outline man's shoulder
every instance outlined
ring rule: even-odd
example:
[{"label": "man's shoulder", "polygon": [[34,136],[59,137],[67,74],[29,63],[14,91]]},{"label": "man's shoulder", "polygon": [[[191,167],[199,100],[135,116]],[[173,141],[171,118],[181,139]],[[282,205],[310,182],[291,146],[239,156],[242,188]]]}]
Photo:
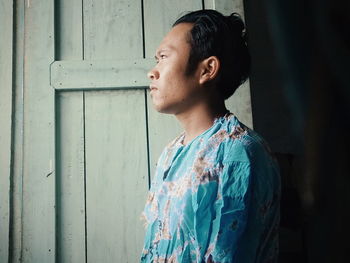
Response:
[{"label": "man's shoulder", "polygon": [[[224,127],[224,132],[226,135],[226,139],[222,143],[221,148],[223,152],[223,162],[232,162],[236,161],[243,162],[251,162],[255,159],[264,156],[270,157],[272,155],[268,145],[264,139],[256,132],[243,124],[236,117],[232,116],[228,120],[227,124]],[[218,131],[219,133],[223,133],[223,131]]]}]

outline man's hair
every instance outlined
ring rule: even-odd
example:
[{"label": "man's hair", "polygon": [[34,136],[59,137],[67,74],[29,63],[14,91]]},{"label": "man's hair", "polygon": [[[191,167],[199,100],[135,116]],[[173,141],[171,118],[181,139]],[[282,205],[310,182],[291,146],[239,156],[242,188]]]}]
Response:
[{"label": "man's hair", "polygon": [[181,23],[192,23],[193,25],[189,35],[189,41],[191,48],[186,73],[190,76],[196,69],[199,62],[211,56],[215,56],[219,59],[221,66],[219,70],[218,77],[213,81],[216,81],[216,86],[220,89],[220,93],[225,100],[230,97],[241,84],[245,82],[248,77],[250,69],[250,57],[245,38],[246,34],[244,23],[238,13],[234,13],[229,16],[225,16],[214,10],[200,10],[188,13],[178,19],[173,25],[173,27]]}]

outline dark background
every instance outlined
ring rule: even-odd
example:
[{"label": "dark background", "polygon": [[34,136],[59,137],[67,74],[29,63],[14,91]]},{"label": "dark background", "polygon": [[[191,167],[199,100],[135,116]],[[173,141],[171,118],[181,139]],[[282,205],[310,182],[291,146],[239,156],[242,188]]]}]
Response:
[{"label": "dark background", "polygon": [[349,166],[350,146],[349,140],[350,76],[350,1],[302,0],[244,0],[244,6],[253,68],[250,80],[253,111],[254,129],[267,139],[280,164],[282,179],[281,223],[280,238],[280,262],[349,262],[350,244],[350,230],[349,203],[350,197]]}]

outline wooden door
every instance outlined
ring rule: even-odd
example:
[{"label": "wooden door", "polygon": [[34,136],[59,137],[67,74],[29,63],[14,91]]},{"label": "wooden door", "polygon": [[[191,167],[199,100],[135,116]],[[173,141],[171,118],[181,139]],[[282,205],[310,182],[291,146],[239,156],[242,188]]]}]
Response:
[{"label": "wooden door", "polygon": [[[140,218],[156,161],[165,144],[182,131],[172,116],[158,114],[153,110],[147,88],[148,84],[146,73],[154,64],[154,52],[162,38],[182,12],[206,8],[215,8],[225,13],[231,13],[237,1],[167,0],[82,0],[58,0],[54,1],[32,0],[24,2],[23,80],[24,86],[23,101],[23,172],[21,190],[22,209],[18,213],[21,223],[12,231],[16,241],[11,255],[13,262],[127,262],[138,262],[141,250],[144,232]],[[236,114],[251,127],[249,90],[246,85],[227,104]]]}]

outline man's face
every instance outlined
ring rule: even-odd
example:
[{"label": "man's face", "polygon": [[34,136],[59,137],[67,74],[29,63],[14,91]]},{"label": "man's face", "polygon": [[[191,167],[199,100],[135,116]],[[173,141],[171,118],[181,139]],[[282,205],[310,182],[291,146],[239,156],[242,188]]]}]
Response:
[{"label": "man's face", "polygon": [[155,108],[157,111],[165,113],[177,114],[187,110],[197,102],[200,96],[198,86],[198,77],[199,75],[197,71],[189,77],[185,74],[191,47],[187,40],[188,34],[192,27],[192,24],[186,23],[181,23],[172,28],[170,32],[163,39],[156,52],[157,65],[148,73],[148,76],[151,80],[150,88],[151,90],[150,94]]}]

